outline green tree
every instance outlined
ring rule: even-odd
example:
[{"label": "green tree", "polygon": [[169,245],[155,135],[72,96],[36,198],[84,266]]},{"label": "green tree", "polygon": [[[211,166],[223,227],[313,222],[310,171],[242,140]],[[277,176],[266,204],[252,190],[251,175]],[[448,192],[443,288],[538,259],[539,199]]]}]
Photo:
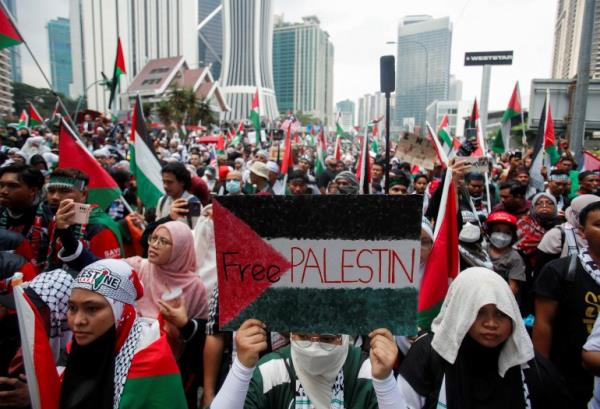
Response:
[{"label": "green tree", "polygon": [[[17,117],[23,109],[27,109],[29,102],[32,102],[41,116],[45,118],[50,117],[55,107],[57,99],[56,95],[60,96],[70,115],[74,114],[78,102],[69,98],[60,93],[55,93],[51,90],[47,88],[39,88],[23,83],[17,82],[13,82],[13,91],[14,109]],[[61,114],[64,114],[61,108]],[[81,108],[84,109],[85,105]]]},{"label": "green tree", "polygon": [[155,111],[162,124],[168,129],[172,128],[173,119],[172,112],[173,110],[168,100],[164,100],[159,102],[155,107]]}]

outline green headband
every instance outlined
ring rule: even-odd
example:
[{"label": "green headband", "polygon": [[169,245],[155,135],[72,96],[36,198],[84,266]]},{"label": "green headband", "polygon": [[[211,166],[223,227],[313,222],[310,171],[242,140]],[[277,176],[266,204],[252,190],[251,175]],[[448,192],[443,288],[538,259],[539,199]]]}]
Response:
[{"label": "green headband", "polygon": [[61,188],[76,189],[80,191],[85,190],[87,184],[85,180],[64,176],[60,176],[51,176],[49,182],[47,186],[49,188]]}]

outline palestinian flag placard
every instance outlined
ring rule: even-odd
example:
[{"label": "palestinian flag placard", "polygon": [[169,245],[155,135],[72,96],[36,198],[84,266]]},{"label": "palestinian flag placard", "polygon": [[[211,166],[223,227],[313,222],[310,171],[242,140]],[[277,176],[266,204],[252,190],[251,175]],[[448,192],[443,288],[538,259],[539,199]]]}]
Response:
[{"label": "palestinian flag placard", "polygon": [[364,334],[381,327],[389,328],[394,334],[416,334],[417,289],[421,280],[419,264],[422,197],[417,195],[400,196],[367,195],[347,196],[227,196],[215,198],[213,206],[219,293],[219,328],[234,331],[249,317],[265,321],[270,331],[304,331],[320,333]]}]

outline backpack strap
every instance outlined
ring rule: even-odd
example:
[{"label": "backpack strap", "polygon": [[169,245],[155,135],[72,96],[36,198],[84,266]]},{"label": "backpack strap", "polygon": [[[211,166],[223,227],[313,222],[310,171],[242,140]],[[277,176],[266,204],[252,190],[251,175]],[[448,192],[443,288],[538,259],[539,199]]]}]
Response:
[{"label": "backpack strap", "polygon": [[577,254],[572,254],[569,259],[569,264],[566,279],[567,282],[570,283],[574,282],[576,271],[577,266],[578,254],[576,253]]}]

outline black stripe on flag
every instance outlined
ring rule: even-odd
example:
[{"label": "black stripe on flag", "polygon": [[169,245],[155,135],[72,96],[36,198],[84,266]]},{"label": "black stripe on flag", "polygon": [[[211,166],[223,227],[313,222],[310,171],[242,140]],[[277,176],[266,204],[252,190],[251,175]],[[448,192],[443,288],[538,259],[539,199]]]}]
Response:
[{"label": "black stripe on flag", "polygon": [[419,240],[422,217],[422,204],[423,200],[421,195],[390,196],[380,195],[333,195],[269,196],[255,195],[253,196],[222,196],[214,199],[253,229],[257,234],[266,239],[282,237],[292,239],[398,240],[403,239]]},{"label": "black stripe on flag", "polygon": [[136,130],[136,138],[141,138],[147,146],[158,161],[159,159],[154,149],[153,141],[150,137],[147,131],[143,111],[143,106],[141,98],[139,93],[136,98],[135,110],[134,114],[132,127]]}]

